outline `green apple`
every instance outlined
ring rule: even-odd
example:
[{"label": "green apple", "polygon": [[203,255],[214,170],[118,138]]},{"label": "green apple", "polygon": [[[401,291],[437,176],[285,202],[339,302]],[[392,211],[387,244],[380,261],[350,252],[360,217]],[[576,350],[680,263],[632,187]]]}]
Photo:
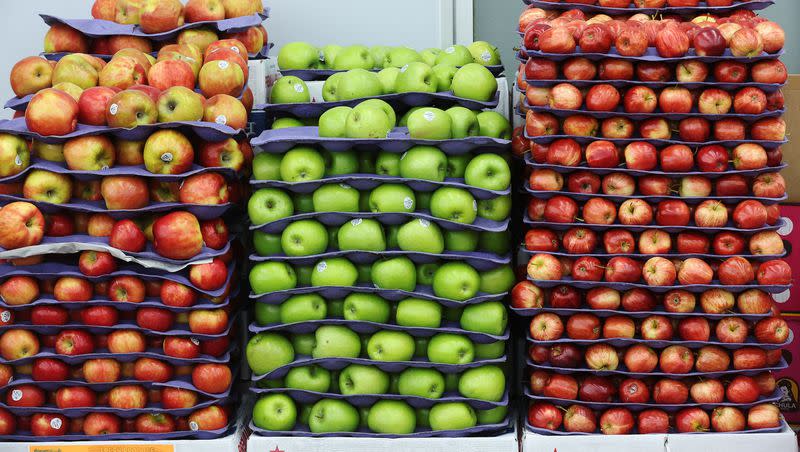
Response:
[{"label": "green apple", "polygon": [[278,79],[274,84],[270,92],[270,103],[275,104],[304,103],[308,103],[311,99],[309,91],[305,82],[299,78],[294,76],[285,76]]},{"label": "green apple", "polygon": [[455,66],[460,67],[473,62],[473,58],[468,48],[462,45],[455,45],[445,49],[437,55],[436,64],[449,64]]},{"label": "green apple", "polygon": [[378,153],[375,162],[375,174],[396,177],[400,175],[399,168],[401,155],[397,153],[382,151]]},{"label": "green apple", "polygon": [[311,410],[309,421],[309,428],[312,433],[352,432],[358,429],[359,423],[359,415],[358,410],[348,403],[342,400],[330,399],[322,399],[314,404]]},{"label": "green apple", "polygon": [[296,212],[301,214],[306,213],[310,213],[314,212],[313,199],[313,193],[294,193],[292,196],[292,201],[294,205]]},{"label": "green apple", "polygon": [[377,332],[370,337],[367,347],[367,353],[370,359],[375,361],[390,362],[396,362],[409,361],[414,357],[415,345],[414,339],[410,334],[400,331],[381,330]]},{"label": "green apple", "polygon": [[358,173],[358,155],[352,148],[351,150],[337,151],[335,152],[323,151],[323,156],[326,162],[326,167],[325,176],[333,176],[353,174]]},{"label": "green apple", "polygon": [[441,53],[441,49],[437,48],[430,48],[423,50],[420,54],[422,61],[432,67],[436,64],[437,56]]},{"label": "green apple", "polygon": [[333,63],[333,70],[343,70],[362,69],[369,70],[374,68],[375,63],[367,47],[359,45],[353,45],[340,50]]},{"label": "green apple", "polygon": [[315,333],[315,345],[312,354],[312,358],[356,358],[360,356],[361,352],[361,342],[359,336],[354,332],[346,327],[337,325],[324,325],[317,329]]},{"label": "green apple", "polygon": [[299,408],[299,413],[297,419],[300,425],[308,425],[311,413],[312,405],[300,405]]},{"label": "green apple", "polygon": [[373,264],[371,272],[371,279],[376,288],[394,290],[402,290],[410,292],[414,290],[416,286],[416,269],[414,263],[406,257],[400,256],[377,261]]},{"label": "green apple", "polygon": [[393,107],[388,103],[383,100],[379,99],[368,99],[358,104],[358,107],[365,108],[377,108],[382,110],[387,116],[393,129],[396,125],[397,120],[396,113]]},{"label": "green apple", "polygon": [[446,386],[445,392],[457,392],[460,376],[460,374],[456,373],[450,374],[445,374],[445,388]]},{"label": "green apple", "polygon": [[397,237],[399,230],[399,226],[395,225],[386,225],[386,231],[387,249],[398,249],[399,247]]},{"label": "green apple", "polygon": [[323,179],[325,173],[325,161],[321,153],[313,148],[305,146],[298,146],[293,148],[286,153],[281,161],[280,169],[281,179],[287,182],[300,182]]},{"label": "green apple", "polygon": [[503,265],[491,270],[480,273],[481,282],[479,291],[492,294],[500,294],[508,292],[516,284],[516,277],[511,265]]},{"label": "green apple", "polygon": [[316,220],[309,219],[297,221],[287,226],[282,233],[281,238],[281,246],[284,253],[288,256],[294,257],[301,256],[307,256],[324,253],[328,247],[327,228]]},{"label": "green apple", "polygon": [[387,134],[392,130],[393,126],[391,119],[382,108],[377,108],[373,105],[367,105],[363,106],[360,104],[355,107],[346,120],[346,136],[349,138],[386,138]]},{"label": "green apple", "polygon": [[504,190],[508,188],[511,182],[511,172],[508,164],[505,159],[495,154],[484,153],[474,157],[468,164],[464,175],[466,184],[476,187],[483,188],[489,190]]},{"label": "green apple", "polygon": [[388,301],[374,294],[362,293],[352,293],[345,298],[344,305],[344,318],[347,320],[380,323],[387,323],[391,315],[391,307]]},{"label": "green apple", "polygon": [[413,138],[431,140],[446,140],[452,138],[452,121],[449,115],[443,110],[436,108],[424,107],[411,114],[408,119],[408,128],[410,137]]},{"label": "green apple", "polygon": [[400,73],[400,69],[395,67],[389,67],[381,70],[377,74],[383,88],[383,94],[392,94],[396,93],[396,89],[397,79]]},{"label": "green apple", "polygon": [[370,430],[376,433],[381,434],[406,435],[414,432],[416,428],[416,414],[413,408],[405,402],[397,400],[381,400],[370,407],[367,424]]},{"label": "green apple", "polygon": [[433,193],[434,192],[415,192],[417,203],[417,210],[425,210],[430,211],[430,205]]},{"label": "green apple", "polygon": [[348,100],[378,96],[384,94],[383,87],[377,74],[365,69],[354,69],[344,73],[338,81],[336,89],[336,100]]},{"label": "green apple", "polygon": [[373,58],[374,63],[376,68],[382,68],[387,55],[391,48],[387,46],[372,46],[370,49],[370,53]]},{"label": "green apple", "polygon": [[507,254],[510,250],[510,243],[508,234],[505,230],[501,232],[481,232],[479,239],[479,250],[492,253],[499,255]]},{"label": "green apple", "polygon": [[479,135],[506,140],[511,140],[512,129],[511,125],[507,118],[500,114],[494,111],[484,111],[477,115],[480,130]]},{"label": "green apple", "polygon": [[325,67],[332,68],[334,62],[336,58],[343,48],[343,47],[339,45],[331,44],[332,45],[327,45],[322,48],[323,63],[325,63]]},{"label": "green apple", "polygon": [[398,123],[399,128],[400,127],[407,127],[408,121],[408,117],[416,111],[425,107],[414,107],[410,109],[403,115]]},{"label": "green apple", "polygon": [[263,152],[255,155],[253,162],[253,176],[254,180],[269,181],[281,181],[280,166],[283,155]]},{"label": "green apple", "polygon": [[328,226],[329,247],[333,249],[337,249],[339,248],[338,239],[338,233],[339,227],[335,226],[330,226],[329,228]]},{"label": "green apple", "polygon": [[372,264],[361,264],[357,266],[359,275],[358,279],[358,283],[363,284],[371,284],[371,270]]},{"label": "green apple", "polygon": [[397,93],[417,92],[426,93],[434,93],[438,91],[437,79],[431,67],[421,62],[413,62],[400,68],[400,72],[397,77],[395,89]]},{"label": "green apple", "polygon": [[391,374],[390,377],[390,386],[389,393],[392,394],[397,394],[398,392],[399,380],[399,374]]},{"label": "green apple", "polygon": [[466,306],[463,310],[459,325],[465,330],[484,333],[498,336],[504,333],[508,324],[508,318],[506,309],[503,303],[497,302],[488,302],[479,304]]},{"label": "green apple", "polygon": [[390,378],[387,373],[374,366],[351,364],[342,370],[339,376],[339,387],[342,395],[370,395],[385,394],[388,392],[390,384]]},{"label": "green apple", "polygon": [[463,153],[461,154],[448,156],[447,163],[447,178],[463,178],[465,175],[466,169],[473,156],[469,153]]},{"label": "green apple", "polygon": [[385,57],[383,67],[388,68],[392,67],[397,68],[401,68],[411,63],[418,62],[422,62],[421,55],[415,50],[405,46],[401,47],[397,47],[391,48]]},{"label": "green apple", "polygon": [[476,41],[469,45],[468,48],[473,58],[473,62],[485,66],[495,66],[501,64],[501,60],[499,50],[491,44],[485,41]]},{"label": "green apple", "polygon": [[362,406],[363,407],[358,407],[358,410],[360,419],[359,423],[359,427],[364,429],[368,429],[368,419],[369,415],[370,407],[366,407]]},{"label": "green apple", "polygon": [[325,102],[334,102],[338,100],[338,83],[342,78],[344,76],[344,72],[338,72],[329,76],[325,81],[322,88],[322,97]]},{"label": "green apple", "polygon": [[416,197],[414,192],[407,185],[397,184],[384,184],[373,189],[369,196],[369,211],[377,213],[400,213],[405,212],[409,213],[415,211]]},{"label": "green apple", "polygon": [[433,194],[430,203],[430,209],[432,214],[436,217],[459,223],[467,224],[471,224],[475,221],[478,211],[478,203],[470,192],[463,189],[451,187],[443,187],[436,190]]},{"label": "green apple", "polygon": [[317,294],[304,294],[292,296],[281,304],[280,317],[281,315],[281,323],[288,324],[325,319],[327,314],[327,307],[323,298]]},{"label": "green apple", "polygon": [[312,355],[316,343],[316,339],[314,333],[309,333],[307,334],[292,334],[290,338],[291,342],[296,354],[299,355],[308,356]]},{"label": "green apple", "polygon": [[297,421],[297,410],[294,401],[288,396],[284,394],[271,394],[260,397],[253,407],[253,422],[255,426],[264,430],[275,431],[289,431],[293,430]]},{"label": "green apple", "polygon": [[444,250],[444,240],[441,229],[435,224],[423,219],[415,219],[401,226],[398,232],[398,244],[401,250],[411,252],[417,252],[435,254],[441,254]]},{"label": "green apple", "polygon": [[490,425],[499,424],[503,422],[508,415],[508,406],[500,406],[495,408],[487,410],[477,410],[476,412],[478,423],[481,425]]},{"label": "green apple", "polygon": [[367,351],[369,341],[370,339],[370,335],[368,334],[361,334],[360,337],[361,346],[362,354],[366,355],[367,354],[366,349]]},{"label": "green apple", "polygon": [[441,182],[445,180],[447,167],[447,156],[440,149],[430,146],[414,146],[404,153],[400,160],[400,176],[404,178],[417,179]]},{"label": "green apple", "polygon": [[400,373],[398,384],[398,391],[400,395],[437,399],[441,398],[445,391],[445,379],[441,372],[434,369],[426,368],[409,368]]},{"label": "green apple", "polygon": [[439,64],[431,67],[437,82],[437,92],[446,92],[451,90],[452,81],[458,69],[455,66],[446,64]]},{"label": "green apple", "polygon": [[386,244],[385,237],[382,225],[377,220],[371,219],[362,219],[358,218],[343,224],[338,231],[338,239],[339,249],[343,251],[349,251],[353,250],[364,251],[372,251],[377,252],[386,250]]},{"label": "green apple", "polygon": [[338,106],[326,111],[319,119],[319,137],[344,138],[346,137],[346,122],[348,117],[352,111],[352,108],[345,106]]},{"label": "green apple", "polygon": [[466,336],[448,333],[441,333],[431,337],[428,347],[428,358],[431,362],[447,364],[467,364],[472,362],[474,358],[474,345]]},{"label": "green apple", "polygon": [[478,246],[479,234],[477,231],[463,230],[453,230],[451,231],[444,231],[445,249],[449,251],[458,252],[473,252],[477,250]]},{"label": "green apple", "polygon": [[458,106],[454,106],[445,111],[451,117],[452,123],[452,130],[453,138],[460,139],[479,135],[480,130],[477,113],[464,107]]},{"label": "green apple", "polygon": [[376,159],[376,155],[371,151],[360,151],[358,155],[359,155],[359,173],[364,174],[377,174],[376,165],[375,163]]},{"label": "green apple", "polygon": [[305,124],[297,118],[289,117],[279,118],[274,120],[271,127],[272,130],[277,130],[281,129],[299,127],[303,127]]},{"label": "green apple", "polygon": [[327,300],[327,310],[329,318],[343,318],[344,314],[344,299],[339,299],[337,300]]},{"label": "green apple", "polygon": [[495,221],[502,221],[508,218],[511,212],[512,204],[512,200],[510,195],[505,195],[490,199],[479,200],[477,204],[478,209],[477,213],[479,217]]},{"label": "green apple", "polygon": [[459,381],[459,393],[464,397],[481,400],[494,402],[498,402],[503,399],[506,385],[506,380],[504,372],[498,367],[489,365],[477,368],[470,369],[464,372]]},{"label": "green apple", "polygon": [[497,81],[493,74],[485,67],[476,63],[470,63],[465,65],[458,70],[453,78],[452,85],[452,91],[458,97],[484,102],[494,99],[498,89]]},{"label": "green apple", "polygon": [[246,347],[246,358],[249,366],[255,375],[263,375],[283,366],[290,364],[295,359],[295,354],[292,346],[289,340],[285,337],[279,334],[273,333],[259,333],[250,339]]},{"label": "green apple", "polygon": [[311,278],[314,271],[314,266],[297,266],[295,269],[296,276],[297,274],[298,287],[307,287],[311,286]]},{"label": "green apple", "polygon": [[248,213],[251,223],[255,225],[259,225],[269,223],[293,215],[294,211],[293,203],[291,198],[288,194],[281,190],[272,188],[263,188],[258,190],[253,194],[248,202]]},{"label": "green apple", "polygon": [[271,234],[256,230],[253,236],[253,246],[257,254],[261,256],[267,256],[282,253],[281,240],[281,234]]},{"label": "green apple", "polygon": [[315,63],[319,61],[319,50],[307,42],[291,42],[282,47],[278,55],[278,65],[281,70],[299,70],[310,69]]},{"label": "green apple", "polygon": [[415,337],[415,351],[414,356],[416,357],[423,358],[427,356],[428,338],[420,337]]},{"label": "green apple", "polygon": [[478,293],[480,285],[480,277],[478,272],[474,268],[463,262],[449,262],[442,265],[437,272],[434,278],[433,285],[433,290],[436,295],[443,298],[459,301],[464,301],[475,296]]},{"label": "green apple", "polygon": [[311,285],[315,287],[332,286],[344,287],[356,285],[358,274],[354,264],[343,258],[334,258],[332,259],[322,260],[315,265],[314,270],[311,276]]},{"label": "green apple", "polygon": [[255,307],[254,310],[256,323],[263,326],[274,324],[280,322],[280,305],[276,305],[264,303],[255,303]]},{"label": "green apple", "polygon": [[430,286],[432,285],[435,274],[438,270],[441,264],[437,263],[425,263],[417,266],[417,282],[419,285]]},{"label": "green apple", "polygon": [[318,366],[313,365],[311,366],[304,366],[291,369],[287,374],[285,378],[286,387],[289,388],[323,393],[328,392],[331,382],[331,374],[328,370]]},{"label": "green apple", "polygon": [[506,351],[506,341],[498,341],[485,344],[475,344],[475,360],[481,360],[496,359],[502,357]]},{"label": "green apple", "polygon": [[256,387],[266,389],[276,389],[285,388],[285,384],[283,379],[262,379],[256,382]]},{"label": "green apple", "polygon": [[297,277],[292,267],[288,264],[280,262],[261,262],[253,266],[249,274],[249,279],[252,290],[256,294],[262,294],[272,292],[292,289],[297,286]]},{"label": "green apple", "polygon": [[312,197],[313,207],[315,212],[359,212],[359,206],[360,192],[347,184],[328,184],[320,187],[313,192]]},{"label": "green apple", "polygon": [[454,402],[452,403],[440,403],[431,408],[429,416],[429,420],[432,430],[436,431],[459,430],[471,428],[477,426],[477,416],[474,409],[465,403]]}]

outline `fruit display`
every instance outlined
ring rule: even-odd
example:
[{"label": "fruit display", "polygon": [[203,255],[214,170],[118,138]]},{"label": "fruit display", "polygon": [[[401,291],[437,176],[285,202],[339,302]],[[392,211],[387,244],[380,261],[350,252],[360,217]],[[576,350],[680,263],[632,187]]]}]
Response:
[{"label": "fruit display", "polygon": [[526,123],[514,131],[513,153],[526,164],[524,187],[529,196],[522,222],[528,227],[519,250],[525,278],[512,289],[512,310],[528,319],[525,394],[529,403],[525,422],[529,431],[545,435],[731,432],[779,431],[784,423],[775,404],[781,397],[772,373],[787,367],[781,351],[795,339],[772,298],[790,289],[792,278],[780,229],[784,224],[778,204],[786,199],[781,146],[786,143],[785,103],[781,89],[789,76],[780,58],[786,40],[782,27],[757,15],[769,2],[646,0],[530,1],[518,20],[522,46],[517,88],[524,93],[516,109]]},{"label": "fruit display", "polygon": [[[392,49],[377,59],[395,70],[374,73],[375,57],[365,48],[326,48],[323,53],[334,74],[325,83],[330,96],[312,109],[306,81],[319,63],[319,52],[306,43],[291,43],[280,50],[279,63],[285,75],[276,82],[271,95],[272,128],[250,142],[255,153],[248,210],[254,242],[249,279],[256,313],[245,355],[253,374],[251,391],[257,395],[250,428],[258,435],[381,437],[462,436],[498,432],[508,427],[509,390],[507,371],[508,314],[504,301],[515,280],[507,231],[511,209],[511,171],[507,158],[511,129],[506,117],[479,105],[468,108],[452,101],[433,109],[427,101],[413,106],[385,96],[386,92],[437,92],[431,69],[417,52],[404,48]],[[484,65],[476,65],[468,48],[440,54],[452,67],[446,78],[462,70],[465,99],[495,99],[498,83]],[[387,91],[379,81],[386,73],[408,74],[409,80]],[[463,62],[452,59],[463,53]]]}]

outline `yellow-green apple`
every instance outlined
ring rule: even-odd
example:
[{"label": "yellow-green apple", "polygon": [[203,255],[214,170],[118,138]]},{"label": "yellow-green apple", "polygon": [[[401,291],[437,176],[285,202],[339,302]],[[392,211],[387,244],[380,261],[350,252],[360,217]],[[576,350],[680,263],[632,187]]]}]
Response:
[{"label": "yellow-green apple", "polygon": [[174,86],[162,92],[160,96],[157,104],[159,115],[158,121],[162,123],[184,121],[199,121],[203,118],[204,104],[204,100],[202,96],[191,89],[183,86]]},{"label": "yellow-green apple", "polygon": [[106,119],[107,123],[110,127],[133,128],[139,125],[154,124],[158,118],[158,111],[155,101],[147,94],[138,90],[126,90],[118,93],[109,100],[106,111]]},{"label": "yellow-green apple", "polygon": [[247,47],[240,40],[233,38],[225,38],[211,43],[204,51],[204,61],[208,59],[212,53],[224,48],[232,50],[244,58],[247,53]]},{"label": "yellow-green apple", "polygon": [[115,220],[110,216],[106,214],[97,213],[89,216],[87,223],[87,235],[95,237],[109,237],[115,223]]},{"label": "yellow-green apple", "polygon": [[207,167],[224,167],[231,168],[238,172],[243,167],[245,158],[240,146],[234,139],[229,139],[224,141],[215,143],[211,142],[202,143],[199,160],[201,165]]},{"label": "yellow-green apple", "polygon": [[19,329],[13,329],[5,332],[0,338],[0,356],[7,360],[13,360],[25,358],[38,354],[39,350],[39,341],[36,335],[30,331]]},{"label": "yellow-green apple", "polygon": [[230,48],[224,47],[220,47],[211,52],[207,51],[204,63],[223,60],[236,64],[242,69],[245,79],[247,79],[249,75],[249,69],[247,63],[246,54],[242,54],[246,57],[242,57],[240,53],[236,50],[236,47]]},{"label": "yellow-green apple", "polygon": [[124,90],[134,85],[147,83],[147,73],[145,69],[136,59],[126,56],[115,57],[100,71],[99,78],[99,85]]},{"label": "yellow-green apple", "polygon": [[[225,222],[221,217],[201,222],[201,231],[205,245],[210,248],[220,250],[228,243],[230,232]],[[0,285],[0,295],[2,295],[2,290]]]},{"label": "yellow-green apple", "polygon": [[134,85],[128,88],[128,90],[133,90],[142,92],[146,94],[156,103],[158,102],[161,92],[162,91],[150,85],[137,84],[139,85]]},{"label": "yellow-green apple", "polygon": [[47,60],[41,57],[35,56],[23,58],[13,66],[10,76],[10,81],[13,92],[19,97],[23,97],[27,95],[34,94],[41,90],[52,86],[53,68]]},{"label": "yellow-green apple", "polygon": [[208,99],[205,104],[203,120],[207,122],[212,122],[223,125],[227,125],[232,128],[237,130],[246,128],[248,117],[248,113],[241,101],[234,97],[224,94],[218,94]]},{"label": "yellow-green apple", "polygon": [[226,33],[224,36],[225,39],[235,39],[241,41],[245,46],[249,54],[257,54],[261,52],[266,43],[264,41],[264,36],[260,30],[256,27],[251,27],[243,31],[231,33]]},{"label": "yellow-green apple", "polygon": [[29,104],[25,114],[26,124],[29,130],[42,136],[65,135],[75,131],[77,125],[78,105],[75,99],[63,91],[52,88],[47,88],[34,95]]},{"label": "yellow-green apple", "polygon": [[140,27],[146,33],[154,34],[169,31],[184,25],[183,4],[178,0],[144,0],[140,13]]},{"label": "yellow-green apple", "polygon": [[39,298],[40,291],[38,283],[35,278],[28,276],[12,276],[0,284],[0,299],[9,306],[19,306],[29,304]]},{"label": "yellow-green apple", "polygon": [[149,184],[150,193],[150,197],[153,202],[167,203],[172,202],[179,202],[180,183],[176,182],[163,181],[152,179]]},{"label": "yellow-green apple", "polygon": [[44,217],[36,206],[27,202],[12,202],[0,209],[0,247],[7,249],[12,249],[30,246],[40,243],[44,235],[45,223]]},{"label": "yellow-green apple", "polygon": [[33,140],[31,147],[31,151],[32,155],[45,160],[56,162],[64,162],[63,151],[63,143],[46,143],[41,141]]},{"label": "yellow-green apple", "polygon": [[217,173],[203,173],[190,176],[184,181],[180,188],[179,197],[180,202],[186,204],[215,205],[224,204],[229,201],[229,197],[228,184],[224,177]]},{"label": "yellow-green apple", "polygon": [[63,82],[70,82],[84,89],[90,88],[98,85],[98,70],[92,63],[93,57],[88,55],[75,53],[63,57],[56,65],[52,74],[52,84],[56,85]]},{"label": "yellow-green apple", "polygon": [[135,141],[125,140],[117,138],[114,142],[116,153],[117,162],[119,165],[134,166],[144,164],[143,153],[145,141]]},{"label": "yellow-green apple", "polygon": [[203,240],[199,223],[196,217],[190,213],[180,211],[168,214],[158,219],[153,225],[154,245],[155,251],[160,255],[171,259],[180,260],[190,259],[200,253],[203,247]]},{"label": "yellow-green apple", "polygon": [[[202,290],[212,291],[221,288],[225,283],[227,279],[227,268],[221,259],[214,259],[209,263],[192,265],[190,271],[190,280],[194,286]],[[216,330],[215,332],[206,334],[219,334],[224,330],[224,326],[222,330]],[[194,328],[190,328],[193,333],[200,333]],[[225,314],[226,320],[222,323],[227,325],[227,314]],[[190,313],[190,327],[192,326],[191,321],[192,317]],[[217,312],[225,313],[224,309]]]},{"label": "yellow-green apple", "polygon": [[164,129],[156,132],[149,137],[146,141],[143,154],[145,166],[150,173],[159,174],[178,174],[186,172],[191,168],[194,157],[194,150],[191,143],[186,136],[176,130],[170,129]]},{"label": "yellow-green apple", "polygon": [[100,126],[106,125],[106,109],[108,102],[116,93],[114,89],[107,87],[92,87],[83,91],[78,101],[79,112],[78,115],[78,122],[84,124]]},{"label": "yellow-green apple", "polygon": [[147,75],[148,83],[162,91],[174,86],[183,86],[190,89],[194,89],[196,82],[195,74],[191,66],[186,61],[171,59],[164,59],[151,67]]},{"label": "yellow-green apple", "polygon": [[34,170],[28,174],[23,185],[23,196],[28,199],[56,204],[62,204],[68,202],[72,194],[73,188],[72,180],[68,175],[56,173],[44,170]]},{"label": "yellow-green apple", "polygon": [[102,199],[100,191],[100,180],[74,180],[73,197],[79,199],[91,201],[98,201]]},{"label": "yellow-green apple", "polygon": [[240,95],[245,85],[244,73],[238,65],[230,63],[223,60],[203,64],[198,79],[201,92],[208,98],[218,94],[227,94],[235,97]]},{"label": "yellow-green apple", "polygon": [[185,7],[185,20],[189,23],[205,21],[216,21],[225,19],[225,10],[221,0],[189,0]]},{"label": "yellow-green apple", "polygon": [[65,144],[63,150],[64,155],[68,168],[73,170],[88,171],[96,171],[106,169],[114,166],[115,160],[115,149],[111,139],[103,135],[96,135],[92,136],[83,136],[69,140]]},{"label": "yellow-green apple", "polygon": [[108,176],[102,179],[101,188],[101,192],[106,206],[109,210],[138,209],[147,206],[149,202],[149,194],[146,179],[135,176]]},{"label": "yellow-green apple", "polygon": [[98,19],[111,21],[115,21],[116,12],[116,8],[117,0],[95,0],[91,12],[93,18]]},{"label": "yellow-green apple", "polygon": [[118,51],[114,54],[112,58],[125,57],[133,58],[135,60],[143,67],[146,73],[151,68],[152,64],[148,55],[138,49],[132,48],[125,48]]},{"label": "yellow-green apple", "polygon": [[143,0],[117,0],[116,9],[115,22],[122,24],[139,24],[140,18],[140,12]]},{"label": "yellow-green apple", "polygon": [[117,35],[108,37],[107,45],[109,54],[114,55],[124,49],[135,49],[147,54],[151,53],[153,50],[153,45],[149,39],[137,36]]},{"label": "yellow-green apple", "polygon": [[203,54],[197,45],[193,44],[170,44],[160,48],[158,55],[157,62],[168,60],[177,60],[185,62],[191,66],[196,78],[198,75],[203,63]]},{"label": "yellow-green apple", "polygon": [[0,177],[6,177],[18,174],[27,168],[30,163],[30,152],[28,144],[25,140],[18,136],[4,133],[0,133]]},{"label": "yellow-green apple", "polygon": [[53,89],[59,90],[66,93],[76,101],[74,102],[78,102],[81,95],[82,95],[83,89],[77,85],[73,83],[69,82],[61,82],[53,86]]},{"label": "yellow-green apple", "polygon": [[204,53],[208,46],[219,39],[217,34],[212,29],[197,28],[199,29],[190,29],[182,31],[177,38],[177,44],[193,44],[199,48]]},{"label": "yellow-green apple", "polygon": [[53,24],[45,35],[44,44],[44,53],[59,53],[63,52],[70,53],[89,53],[89,42],[86,36],[73,28],[63,24]]}]

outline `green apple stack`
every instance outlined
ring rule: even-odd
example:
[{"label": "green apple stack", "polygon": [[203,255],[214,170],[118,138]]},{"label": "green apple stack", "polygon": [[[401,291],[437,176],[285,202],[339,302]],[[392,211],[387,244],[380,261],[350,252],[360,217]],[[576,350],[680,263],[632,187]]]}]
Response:
[{"label": "green apple stack", "polygon": [[[331,107],[319,117],[284,117],[275,119],[272,129],[298,128],[296,133],[310,133],[315,145],[298,145],[276,152],[270,142],[280,135],[268,129],[254,144],[253,191],[247,206],[254,238],[249,279],[255,314],[245,355],[252,371],[252,391],[257,394],[252,424],[257,434],[350,435],[357,432],[378,435],[409,435],[424,431],[464,434],[504,429],[508,408],[506,354],[508,319],[504,299],[516,279],[510,264],[509,218],[511,174],[506,151],[492,152],[470,145],[472,137],[483,136],[504,144],[511,135],[508,119],[492,111],[473,111],[456,103],[444,108],[394,106],[374,97],[390,92],[413,92],[435,84],[437,62],[454,68],[442,76],[460,99],[494,99],[498,84],[485,66],[500,64],[494,48],[485,43],[419,52],[406,48],[326,47],[321,51],[306,43],[291,43],[281,50],[278,62],[284,71],[330,68],[339,71],[325,82],[328,100],[359,99],[350,107]],[[410,139],[430,140],[428,145],[408,145],[404,151],[385,151],[379,146],[329,150],[324,144],[362,138],[383,139],[396,127],[408,127]],[[288,74],[278,81],[287,87],[272,92],[272,103],[308,102],[306,81]],[[444,152],[434,141],[455,140],[463,146]]]}]

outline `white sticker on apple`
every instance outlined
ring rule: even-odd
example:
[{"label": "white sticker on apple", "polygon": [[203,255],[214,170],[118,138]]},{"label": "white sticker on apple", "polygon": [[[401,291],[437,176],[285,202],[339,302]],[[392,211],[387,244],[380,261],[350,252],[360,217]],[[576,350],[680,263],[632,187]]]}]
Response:
[{"label": "white sticker on apple", "polygon": [[228,62],[224,60],[220,60],[218,63],[219,68],[225,70],[223,69],[227,69],[229,67],[229,63]]},{"label": "white sticker on apple", "polygon": [[304,86],[301,84],[298,84],[294,85],[294,88],[297,93],[303,93],[305,90]]},{"label": "white sticker on apple", "polygon": [[118,104],[114,103],[109,108],[109,113],[112,115],[116,115],[118,111],[119,107]]},{"label": "white sticker on apple", "polygon": [[321,262],[316,266],[317,272],[324,272],[327,268],[327,263],[324,261]]},{"label": "white sticker on apple", "polygon": [[23,394],[21,390],[17,389],[16,389],[11,392],[11,397],[13,401],[18,401],[22,399]]},{"label": "white sticker on apple", "polygon": [[773,299],[778,303],[786,303],[790,298],[791,297],[790,290],[786,290],[786,291],[773,295]]},{"label": "white sticker on apple", "polygon": [[404,198],[403,203],[404,208],[408,210],[412,209],[412,208],[414,204],[414,200],[409,197],[405,197],[407,198]]},{"label": "white sticker on apple", "polygon": [[57,430],[61,428],[62,426],[62,420],[59,418],[53,418],[50,422],[50,426],[53,428]]},{"label": "white sticker on apple", "polygon": [[170,153],[168,152],[161,155],[161,160],[164,162],[168,162],[166,163],[173,161],[173,155]]},{"label": "white sticker on apple", "polygon": [[359,226],[362,222],[362,219],[355,219],[351,220],[351,225],[355,227],[355,226]]},{"label": "white sticker on apple", "polygon": [[408,67],[407,63],[406,65],[405,65],[400,69],[400,73],[403,73],[407,71]]},{"label": "white sticker on apple", "polygon": [[199,430],[199,426],[197,422],[193,421],[189,421],[189,426],[192,431],[196,431]]},{"label": "white sticker on apple", "polygon": [[8,323],[11,319],[11,313],[8,311],[3,311],[1,315],[0,313],[0,321],[2,321],[2,323]]},{"label": "white sticker on apple", "polygon": [[488,51],[484,51],[481,55],[481,59],[486,62],[490,61],[492,58],[492,54]]},{"label": "white sticker on apple", "polygon": [[18,154],[17,156],[16,154],[14,162],[16,166],[22,166],[23,163],[21,158]]},{"label": "white sticker on apple", "polygon": [[344,189],[351,189],[352,187],[347,184],[343,183],[340,183],[339,186]]},{"label": "white sticker on apple", "polygon": [[200,341],[197,338],[193,337],[191,339],[190,337],[190,342],[191,342],[195,345],[200,345]]},{"label": "white sticker on apple", "polygon": [[427,228],[430,226],[430,222],[427,220],[423,219],[419,219],[419,222],[422,227]]},{"label": "white sticker on apple", "polygon": [[238,55],[240,53],[240,49],[236,46],[231,46],[231,50],[235,51]]},{"label": "white sticker on apple", "polygon": [[436,116],[434,112],[430,111],[426,111],[423,115],[423,116],[427,121],[431,122],[431,121],[435,120]]},{"label": "white sticker on apple", "polygon": [[218,124],[223,125],[227,125],[227,119],[225,115],[220,115],[215,118],[215,122]]},{"label": "white sticker on apple", "polygon": [[447,54],[451,54],[455,52],[455,47],[451,46],[452,47],[448,47],[444,52]]}]

